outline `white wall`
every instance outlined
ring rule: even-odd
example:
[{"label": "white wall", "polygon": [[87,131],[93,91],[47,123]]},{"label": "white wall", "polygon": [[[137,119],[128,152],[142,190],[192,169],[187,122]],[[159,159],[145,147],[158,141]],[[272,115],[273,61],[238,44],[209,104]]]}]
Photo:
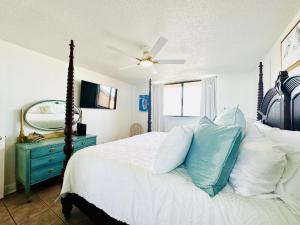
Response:
[{"label": "white wall", "polygon": [[[1,115],[0,118],[0,135],[4,134],[7,138],[6,143],[6,157],[5,176],[6,192],[14,191],[15,185],[15,145],[19,130],[19,110],[27,108],[29,105],[38,101],[50,99],[60,99],[65,100],[67,72],[68,64],[64,62],[0,40],[0,98]],[[79,67],[75,67],[75,102],[78,106],[79,100],[79,90],[80,80],[87,80],[92,82],[104,84],[118,88],[117,110],[83,109],[83,122],[87,124],[87,132],[98,136],[97,142],[105,142],[128,136],[131,122],[132,100],[132,86],[124,82]],[[66,45],[66,57],[68,60],[68,45]],[[28,127],[26,127],[25,132],[33,131]],[[76,48],[75,50],[75,66],[76,64]]]},{"label": "white wall", "polygon": [[251,119],[256,118],[257,98],[258,69],[258,67],[255,71],[243,73],[222,74],[218,75],[217,82],[217,105],[218,113],[224,110],[224,109],[238,104],[240,108],[244,113],[246,117]]},{"label": "white wall", "polygon": [[[269,88],[274,85],[274,81],[275,81],[278,75],[279,71],[286,68],[281,68],[281,59],[280,48],[280,44],[283,39],[297,22],[300,18],[300,9],[298,12],[289,24],[284,30],[272,47],[268,52],[263,58],[264,70],[264,74],[269,76],[269,80],[265,80],[265,85]],[[298,68],[296,73],[300,74],[300,72]]]}]

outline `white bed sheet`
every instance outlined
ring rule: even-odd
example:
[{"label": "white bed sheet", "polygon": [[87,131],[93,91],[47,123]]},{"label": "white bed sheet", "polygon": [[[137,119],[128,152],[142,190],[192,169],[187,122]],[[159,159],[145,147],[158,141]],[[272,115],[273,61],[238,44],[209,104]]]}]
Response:
[{"label": "white bed sheet", "polygon": [[240,196],[228,185],[215,197],[211,198],[204,192],[193,184],[184,167],[180,167],[169,173],[160,175],[151,173],[151,167],[158,147],[166,135],[165,133],[152,132],[147,134],[137,136],[105,144],[89,147],[74,154],[69,162],[66,170],[61,194],[75,193],[84,198],[116,219],[132,225],[235,225],[293,225],[300,224],[300,218],[294,215],[280,199],[258,199]]}]

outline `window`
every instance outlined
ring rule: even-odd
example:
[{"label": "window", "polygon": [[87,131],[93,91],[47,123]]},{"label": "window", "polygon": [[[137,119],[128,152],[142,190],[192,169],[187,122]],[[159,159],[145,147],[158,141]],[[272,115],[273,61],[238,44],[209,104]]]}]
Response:
[{"label": "window", "polygon": [[164,105],[164,115],[174,116],[178,116],[181,115],[181,94],[182,96],[181,89],[181,84],[175,84],[171,85],[166,85],[164,88],[164,101],[163,99]]},{"label": "window", "polygon": [[163,109],[164,115],[171,116],[200,116],[201,91],[201,81],[189,81],[187,82],[183,82],[171,84],[164,85],[164,104]]}]

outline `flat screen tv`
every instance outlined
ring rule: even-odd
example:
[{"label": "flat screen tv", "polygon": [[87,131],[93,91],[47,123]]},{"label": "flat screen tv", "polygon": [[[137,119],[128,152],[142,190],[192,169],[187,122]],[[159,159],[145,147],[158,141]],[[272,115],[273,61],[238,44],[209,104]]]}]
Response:
[{"label": "flat screen tv", "polygon": [[81,83],[80,105],[81,108],[90,108],[109,109],[114,110],[116,109],[117,97],[117,89],[115,88],[100,84],[97,84],[82,80]]}]

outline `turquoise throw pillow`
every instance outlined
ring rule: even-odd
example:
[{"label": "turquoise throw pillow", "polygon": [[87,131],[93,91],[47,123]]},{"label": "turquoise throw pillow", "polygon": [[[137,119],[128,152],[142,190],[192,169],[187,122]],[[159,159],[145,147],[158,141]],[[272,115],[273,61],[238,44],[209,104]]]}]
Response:
[{"label": "turquoise throw pillow", "polygon": [[241,128],[237,127],[229,127],[219,126],[215,124],[206,117],[205,117],[200,120],[198,125],[194,132],[192,143],[185,161],[185,166],[195,185],[205,191],[211,196],[215,196],[226,185],[237,158],[239,147],[241,140]]},{"label": "turquoise throw pillow", "polygon": [[216,117],[214,121],[215,124],[223,126],[236,126],[241,127],[242,131],[242,137],[246,136],[245,135],[246,124],[246,120],[244,115],[242,111],[240,110],[238,106],[235,106],[231,108],[225,110]]}]

